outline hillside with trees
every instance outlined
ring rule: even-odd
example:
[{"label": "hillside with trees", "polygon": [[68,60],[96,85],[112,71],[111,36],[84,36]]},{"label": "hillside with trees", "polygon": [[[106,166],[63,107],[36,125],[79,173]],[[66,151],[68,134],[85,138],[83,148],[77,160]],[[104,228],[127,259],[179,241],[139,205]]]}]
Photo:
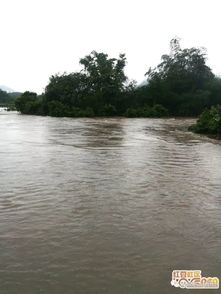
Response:
[{"label": "hillside with trees", "polygon": [[10,105],[14,104],[16,99],[21,96],[22,93],[16,92],[8,93],[5,91],[1,89],[0,90],[0,105],[4,106],[5,105]]}]

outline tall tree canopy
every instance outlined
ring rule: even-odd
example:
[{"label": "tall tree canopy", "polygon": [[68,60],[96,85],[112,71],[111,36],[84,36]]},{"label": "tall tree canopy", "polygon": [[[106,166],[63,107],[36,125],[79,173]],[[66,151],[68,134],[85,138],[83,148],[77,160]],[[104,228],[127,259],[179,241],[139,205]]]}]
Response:
[{"label": "tall tree canopy", "polygon": [[113,104],[114,107],[116,107],[120,99],[121,92],[123,91],[127,78],[124,72],[124,70],[126,63],[126,59],[125,54],[120,54],[118,59],[114,58],[109,58],[107,54],[95,52],[97,51],[93,51],[90,55],[86,56],[80,60],[80,64],[84,66],[82,71],[87,77],[87,82],[91,94],[94,95],[93,100],[95,96],[98,104]]},{"label": "tall tree canopy", "polygon": [[58,113],[57,109],[60,108],[55,103],[61,103],[66,106],[84,109],[91,108],[97,115],[114,114],[121,98],[121,94],[124,89],[127,78],[124,73],[124,68],[126,64],[126,58],[124,54],[119,54],[119,59],[113,58],[109,58],[107,54],[95,52],[94,50],[90,55],[85,56],[84,58],[80,59],[80,63],[84,68],[79,72],[69,74],[57,75],[51,77],[45,91],[45,100],[44,100],[46,112],[50,112],[51,106],[56,107],[56,113]]},{"label": "tall tree canopy", "polygon": [[156,68],[150,69],[147,73],[148,79],[151,83],[157,80],[161,82],[166,83],[169,89],[178,92],[176,93],[181,93],[184,91],[194,91],[198,89],[204,89],[208,83],[214,78],[214,76],[210,69],[206,64],[206,50],[203,48],[191,48],[182,50],[179,43],[179,39],[171,39],[170,45],[171,51],[169,55],[162,55],[162,61]]},{"label": "tall tree canopy", "polygon": [[177,106],[184,103],[183,107],[190,106],[198,96],[202,94],[204,97],[208,96],[208,92],[202,92],[207,91],[209,83],[215,78],[211,70],[206,64],[206,50],[203,48],[197,48],[181,49],[179,39],[176,38],[171,40],[170,45],[170,55],[163,55],[161,63],[156,67],[152,69],[150,68],[146,75],[148,80],[150,93],[154,96],[155,102],[161,103],[177,112]]},{"label": "tall tree canopy", "polygon": [[100,53],[93,51],[90,55],[86,56],[80,60],[80,64],[84,67],[83,71],[86,75],[92,91],[108,92],[113,93],[123,90],[124,84],[126,82],[127,78],[124,72],[124,70],[126,63],[126,59],[125,54],[120,54],[119,59],[113,58],[108,58],[108,54]]}]

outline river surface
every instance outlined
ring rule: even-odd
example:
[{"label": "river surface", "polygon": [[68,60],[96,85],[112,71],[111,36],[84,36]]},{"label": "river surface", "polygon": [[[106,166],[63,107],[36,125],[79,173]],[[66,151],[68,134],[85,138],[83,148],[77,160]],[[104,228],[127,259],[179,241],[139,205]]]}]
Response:
[{"label": "river surface", "polygon": [[82,119],[25,116],[14,113],[1,112],[0,117],[0,294],[127,294],[216,293],[220,290],[191,290],[187,291],[175,288],[170,285],[172,269],[198,269],[202,271],[203,276],[221,277],[221,143],[212,139],[187,132],[187,127],[195,121],[191,119],[126,119],[122,118]]}]

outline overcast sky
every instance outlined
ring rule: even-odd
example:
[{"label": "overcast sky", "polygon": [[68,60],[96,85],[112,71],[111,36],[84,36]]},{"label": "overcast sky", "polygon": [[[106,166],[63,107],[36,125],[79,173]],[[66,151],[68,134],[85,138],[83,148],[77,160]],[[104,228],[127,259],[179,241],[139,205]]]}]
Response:
[{"label": "overcast sky", "polygon": [[129,78],[134,79],[140,82],[144,79],[144,74],[150,66],[156,65],[160,60],[161,55],[169,52],[169,41],[175,36],[181,37],[181,47],[204,46],[208,51],[208,63],[216,74],[221,73],[221,19],[220,15],[221,7],[221,0],[79,0],[0,0],[0,35],[1,39],[0,52],[0,85],[5,85],[19,91],[31,90],[41,93],[48,82],[49,77],[53,74],[80,70],[79,59],[94,50],[107,53],[112,57],[117,57],[119,53],[126,53],[128,62],[126,72]]}]

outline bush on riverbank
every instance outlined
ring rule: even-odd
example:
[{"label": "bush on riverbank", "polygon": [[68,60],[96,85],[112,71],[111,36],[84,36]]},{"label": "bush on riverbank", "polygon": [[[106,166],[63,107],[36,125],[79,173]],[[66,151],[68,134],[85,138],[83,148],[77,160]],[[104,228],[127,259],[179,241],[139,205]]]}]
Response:
[{"label": "bush on riverbank", "polygon": [[189,130],[198,133],[210,134],[221,135],[221,105],[216,105],[218,106],[214,106],[209,109],[204,110],[204,111],[199,117],[196,124],[192,126],[189,127]]}]

